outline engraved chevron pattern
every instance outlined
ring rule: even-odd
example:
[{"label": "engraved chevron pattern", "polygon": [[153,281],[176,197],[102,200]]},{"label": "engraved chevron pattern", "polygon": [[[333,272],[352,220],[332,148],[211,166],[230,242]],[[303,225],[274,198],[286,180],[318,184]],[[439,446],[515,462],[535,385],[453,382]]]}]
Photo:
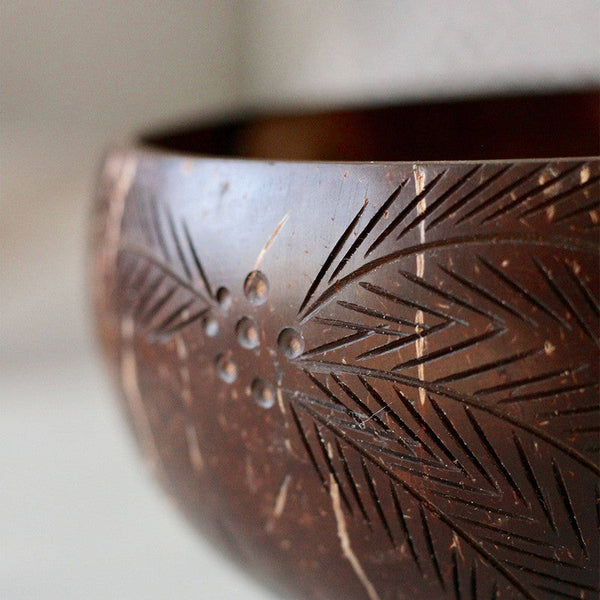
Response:
[{"label": "engraved chevron pattern", "polygon": [[[177,225],[167,208],[162,215],[154,199],[148,203],[151,215],[143,229],[147,236],[143,243],[124,243],[120,255],[119,288],[130,292],[123,306],[123,311],[132,314],[149,337],[163,341],[207,315],[211,306],[215,306],[217,302],[185,222]],[[148,250],[153,240],[160,253]],[[170,248],[176,251],[172,257]]]},{"label": "engraved chevron pattern", "polygon": [[[177,351],[174,335],[195,344],[200,359],[215,366],[221,381],[208,379],[212,395],[234,389],[230,398],[251,394],[262,408],[280,412],[279,430],[286,434],[286,460],[305,465],[306,481],[316,484],[325,511],[336,496],[352,537],[362,536],[383,556],[424,581],[431,598],[488,599],[598,598],[599,540],[600,434],[600,265],[599,261],[600,171],[598,161],[415,166],[390,183],[384,196],[356,200],[343,223],[330,226],[337,232],[292,301],[272,280],[263,279],[265,299],[245,292],[251,306],[238,315],[243,299],[230,300],[230,283],[218,281],[209,265],[201,228],[184,213],[146,196],[129,210],[118,257],[119,312],[133,317],[141,349],[167,357]],[[271,321],[296,333],[297,350],[266,362],[259,345],[277,348],[277,333],[270,333]],[[246,354],[220,337],[232,313],[241,322],[257,325],[256,337],[240,340]],[[285,296],[291,318],[281,323],[267,313],[266,293]],[[282,240],[293,240],[293,216],[282,219],[260,256]],[[373,578],[369,598],[396,598]],[[156,421],[157,438],[169,440],[168,429]],[[253,375],[271,383],[255,389]],[[250,260],[248,282],[259,269]]]},{"label": "engraved chevron pattern", "polygon": [[[589,207],[597,207],[598,175],[589,175],[589,166],[582,162],[562,169],[536,164],[515,176],[512,166],[474,167],[453,182],[443,169],[416,194],[404,180],[365,225],[362,206],[349,227],[362,229],[347,252],[346,231],[328,256],[300,306],[299,319],[305,327],[319,326],[329,332],[317,346],[308,348],[298,360],[315,390],[304,394],[288,391],[305,448],[314,445],[308,423],[319,423],[339,448],[321,467],[312,455],[326,487],[328,479],[321,473],[331,471],[342,491],[347,486],[346,505],[353,499],[364,517],[366,505],[375,508],[366,520],[379,522],[394,546],[402,538],[418,570],[429,570],[443,589],[453,587],[455,597],[495,597],[506,584],[527,599],[548,595],[597,598],[597,534],[581,531],[579,511],[561,471],[578,472],[578,488],[589,484],[588,501],[592,506],[599,469],[597,448],[589,444],[598,434],[598,281],[591,273],[581,273],[579,256],[598,255],[598,245],[571,233],[565,222],[594,225]],[[440,567],[439,537],[432,536],[428,519],[438,519],[468,551],[452,552],[452,575]],[[587,362],[559,364],[551,357],[564,336],[576,336],[589,350]],[[596,416],[595,426],[565,424],[562,400],[586,397],[581,414]],[[420,515],[410,534],[399,506],[415,501]],[[568,210],[568,199],[590,196],[593,189],[597,197],[583,209]],[[436,229],[451,220],[455,239],[435,237]],[[562,271],[573,283],[567,290],[556,283],[556,275]],[[482,564],[498,575],[477,581]],[[519,246],[518,265],[502,245]],[[545,219],[545,235],[536,234],[536,219]],[[504,182],[501,190],[485,194],[492,182]],[[539,482],[542,475],[555,483],[544,491]],[[351,454],[357,454],[361,467],[349,468]],[[383,503],[371,471],[376,472],[381,493],[391,499]],[[377,270],[378,279],[394,283],[382,286],[369,278]],[[523,557],[540,565],[534,569],[524,566]],[[394,212],[398,213],[382,223],[383,211]],[[349,266],[350,258],[362,254],[362,261]],[[505,408],[518,405],[520,417]],[[486,522],[496,514],[501,526]],[[327,436],[320,432],[319,443],[323,448]],[[557,259],[557,248],[570,253]],[[331,270],[328,287],[320,286]],[[419,226],[426,234],[415,240]],[[556,519],[570,526],[558,529]],[[419,253],[426,266],[419,269]],[[416,392],[424,388],[426,401]],[[511,444],[500,443],[508,434]]]}]

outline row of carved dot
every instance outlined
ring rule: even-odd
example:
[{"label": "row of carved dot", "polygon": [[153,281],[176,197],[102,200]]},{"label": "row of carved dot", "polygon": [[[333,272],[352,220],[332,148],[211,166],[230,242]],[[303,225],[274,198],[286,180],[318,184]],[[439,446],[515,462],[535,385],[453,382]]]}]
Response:
[{"label": "row of carved dot", "polygon": [[[243,288],[246,299],[252,304],[256,306],[264,304],[268,298],[269,288],[268,280],[262,271],[255,270],[248,274],[244,282]],[[255,321],[250,317],[244,316],[237,322],[235,330],[238,342],[243,348],[250,349],[256,348],[260,343],[259,329]],[[285,328],[279,332],[278,341],[278,347],[285,356],[291,359],[300,355],[304,349],[304,341],[301,334],[293,328]],[[270,408],[274,404],[276,392],[272,384],[263,378],[257,377],[251,383],[251,394],[256,403],[263,408]],[[216,370],[219,377],[225,382],[231,384],[237,379],[237,366],[228,353],[218,355],[216,362]],[[223,310],[228,310],[231,304],[231,296],[228,290],[222,286],[217,292],[217,300]],[[207,317],[204,321],[204,328],[207,335],[214,336],[219,332],[218,322],[212,317]]]},{"label": "row of carved dot", "polygon": [[[289,327],[281,330],[278,337],[278,347],[282,354],[291,360],[301,355],[304,350],[304,341],[300,332],[293,328]],[[259,345],[259,337],[258,328],[254,320],[248,317],[243,317],[238,323],[236,329],[240,345],[245,348],[252,349]],[[224,354],[219,354],[216,361],[217,371],[221,379],[227,383],[233,383],[237,376],[237,367],[228,352]]]},{"label": "row of carved dot", "polygon": [[[252,304],[257,306],[265,303],[268,298],[269,288],[268,278],[261,271],[255,270],[248,274],[244,282],[243,289],[246,299]],[[216,297],[217,301],[222,310],[226,311],[230,308],[232,300],[230,291],[225,287],[221,287],[217,290]]]},{"label": "row of carved dot", "polygon": [[[252,380],[250,391],[253,398],[256,403],[263,408],[271,408],[274,403],[276,395],[275,389],[271,383],[261,377],[257,377]],[[237,376],[237,366],[228,355],[222,354],[217,357],[216,363],[217,373],[223,381],[230,384],[234,382]]]},{"label": "row of carved dot", "polygon": [[[269,288],[268,280],[262,272],[258,271],[252,271],[246,278],[244,284],[244,293],[248,301],[254,305],[261,305],[267,300]],[[216,299],[221,309],[226,312],[231,307],[232,301],[231,293],[226,287],[222,286],[216,291]],[[203,325],[205,333],[208,337],[213,337],[217,335],[219,331],[219,322],[212,316],[207,316],[203,321]],[[256,346],[243,346],[251,348]]]},{"label": "row of carved dot", "polygon": [[255,321],[250,317],[244,316],[237,322],[235,330],[238,342],[243,348],[249,349],[253,349],[260,345],[259,329]]},{"label": "row of carved dot", "polygon": [[[284,328],[280,333],[278,337],[278,343],[280,351],[289,358],[295,358],[303,352],[304,348],[304,341],[300,333],[296,330],[292,328]],[[258,377],[252,381],[251,388],[251,394],[256,403],[263,408],[269,408],[274,404],[275,394],[275,389],[270,382],[262,378]],[[217,355],[216,364],[216,372],[220,379],[226,383],[231,384],[236,380],[238,372],[237,366],[231,357],[231,352]],[[245,336],[243,339],[245,343],[249,340]],[[244,324],[244,318],[238,324]],[[254,339],[255,334],[251,334],[251,339]],[[256,330],[256,338],[258,338],[258,330]],[[256,347],[254,345],[246,347]]]},{"label": "row of carved dot", "polygon": [[[205,316],[202,323],[205,334],[209,337],[214,337],[218,334],[220,329],[218,320],[214,316],[209,314],[210,315]],[[231,306],[232,300],[230,291],[225,287],[220,287],[216,293],[216,299],[222,311],[227,312]]]},{"label": "row of carved dot", "polygon": [[[281,330],[277,341],[279,349],[286,357],[292,359],[298,357],[304,350],[304,341],[302,335],[294,328],[288,327]],[[243,348],[250,349],[254,349],[260,345],[260,339],[258,326],[254,320],[250,317],[245,316],[240,319],[236,325],[236,334],[238,342]]]},{"label": "row of carved dot", "polygon": [[255,270],[248,274],[244,282],[244,286],[243,287],[245,296],[250,303],[257,306],[265,303],[268,297],[269,289],[269,285],[267,277],[261,271]]}]

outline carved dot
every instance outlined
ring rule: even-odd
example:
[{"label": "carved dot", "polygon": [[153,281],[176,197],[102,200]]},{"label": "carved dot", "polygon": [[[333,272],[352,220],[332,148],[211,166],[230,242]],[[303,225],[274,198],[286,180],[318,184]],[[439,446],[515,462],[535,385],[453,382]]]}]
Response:
[{"label": "carved dot", "polygon": [[279,333],[278,340],[278,345],[281,352],[288,358],[292,359],[301,355],[304,350],[304,340],[300,332],[293,328],[289,327],[290,328],[285,328]]},{"label": "carved dot", "polygon": [[256,403],[263,408],[268,409],[274,405],[276,397],[276,392],[271,383],[261,378],[256,378],[252,381],[251,388],[251,395]]},{"label": "carved dot", "polygon": [[234,382],[237,376],[237,367],[235,363],[231,359],[228,354],[219,354],[216,359],[216,368],[217,374],[221,380],[225,382],[230,384]]},{"label": "carved dot", "polygon": [[244,283],[244,293],[249,302],[254,305],[260,305],[267,301],[269,289],[268,278],[260,271],[255,270],[248,274]]},{"label": "carved dot", "polygon": [[236,333],[238,342],[243,348],[250,349],[256,348],[260,344],[259,329],[255,321],[252,318],[244,317],[239,320],[236,326]]},{"label": "carved dot", "polygon": [[226,311],[230,308],[232,301],[231,294],[229,290],[225,287],[220,287],[216,293],[216,297],[217,301],[222,309]]},{"label": "carved dot", "polygon": [[219,325],[218,320],[211,316],[209,316],[204,318],[203,322],[203,326],[204,330],[206,336],[211,337],[215,337],[219,332]]}]

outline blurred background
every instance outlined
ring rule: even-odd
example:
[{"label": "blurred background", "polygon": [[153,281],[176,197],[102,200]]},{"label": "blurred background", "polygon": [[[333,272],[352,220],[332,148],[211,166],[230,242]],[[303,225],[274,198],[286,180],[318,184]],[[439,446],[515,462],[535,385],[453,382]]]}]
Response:
[{"label": "blurred background", "polygon": [[145,471],[119,414],[95,348],[86,288],[86,234],[96,171],[107,143],[126,140],[138,131],[189,118],[212,117],[248,108],[314,107],[389,102],[414,102],[533,91],[557,91],[596,87],[600,84],[600,4],[597,0],[401,1],[178,0],[117,2],[60,0],[32,1],[1,0],[0,13],[0,599],[155,598],[245,600],[274,598],[208,548],[186,525]]}]

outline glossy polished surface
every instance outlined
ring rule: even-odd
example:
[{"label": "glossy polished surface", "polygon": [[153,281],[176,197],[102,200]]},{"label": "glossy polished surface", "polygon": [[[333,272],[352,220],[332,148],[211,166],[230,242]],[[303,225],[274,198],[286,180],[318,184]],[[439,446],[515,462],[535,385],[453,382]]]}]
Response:
[{"label": "glossy polished surface", "polygon": [[263,580],[290,594],[323,599],[545,598],[598,597],[598,384],[600,164],[596,158],[439,163],[297,163],[199,158],[135,148],[115,151],[107,157],[99,187],[94,236],[94,267],[99,330],[123,392],[124,405],[143,450],[164,485],[197,527]]}]

